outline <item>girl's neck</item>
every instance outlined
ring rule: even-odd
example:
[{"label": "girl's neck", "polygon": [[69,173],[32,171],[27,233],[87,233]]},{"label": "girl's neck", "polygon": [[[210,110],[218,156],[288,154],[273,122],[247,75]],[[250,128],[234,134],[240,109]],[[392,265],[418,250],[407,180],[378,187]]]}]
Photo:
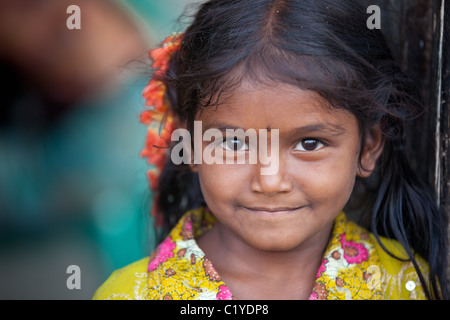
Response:
[{"label": "girl's neck", "polygon": [[198,244],[215,268],[236,299],[307,299],[311,294],[315,279],[326,247],[328,243],[332,225],[325,228],[318,234],[302,243],[294,249],[287,251],[263,251],[248,245],[219,223],[205,235],[198,239]]}]

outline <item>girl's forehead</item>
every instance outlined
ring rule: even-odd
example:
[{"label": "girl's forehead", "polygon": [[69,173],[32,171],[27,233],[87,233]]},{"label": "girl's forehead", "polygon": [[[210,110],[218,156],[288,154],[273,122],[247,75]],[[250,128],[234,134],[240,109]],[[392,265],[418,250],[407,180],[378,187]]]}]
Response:
[{"label": "girl's forehead", "polygon": [[302,89],[293,85],[283,83],[263,84],[258,84],[245,82],[230,91],[216,102],[217,104],[203,108],[198,112],[196,118],[197,120],[216,121],[219,119],[234,119],[242,121],[252,119],[252,120],[263,119],[274,121],[278,120],[286,122],[298,121],[302,121],[310,119],[323,119],[336,121],[338,122],[353,115],[350,112],[332,107],[330,103],[317,92]]}]

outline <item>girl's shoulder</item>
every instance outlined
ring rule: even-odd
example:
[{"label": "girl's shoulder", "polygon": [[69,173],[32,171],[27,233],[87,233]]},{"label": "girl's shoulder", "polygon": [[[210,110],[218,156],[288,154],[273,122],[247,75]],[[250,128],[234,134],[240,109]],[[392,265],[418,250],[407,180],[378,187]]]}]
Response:
[{"label": "girl's shoulder", "polygon": [[[202,277],[209,280],[208,272],[213,268],[208,266],[208,262],[203,258],[204,254],[197,244],[194,238],[199,236],[211,228],[216,220],[206,208],[200,208],[186,212],[165,240],[161,242],[151,255],[114,272],[97,291],[94,296],[95,300],[118,299],[140,300],[165,298],[166,294],[162,294],[166,289],[170,291],[173,284],[172,277],[166,280],[167,273],[177,271],[177,280],[180,288],[184,288],[186,283],[192,279]],[[193,288],[187,296],[194,297],[218,296],[223,296],[219,282],[213,281],[211,287],[200,295],[197,288]],[[161,290],[152,290],[152,294],[149,294],[149,286],[161,288]],[[184,291],[180,289],[183,297]]]},{"label": "girl's shoulder", "polygon": [[[374,244],[379,258],[381,270],[381,284],[384,288],[385,298],[394,300],[427,299],[417,271],[414,266],[413,262],[409,259],[403,246],[396,240],[380,237],[383,247],[372,234]],[[416,254],[415,257],[417,264],[420,269],[422,274],[426,281],[428,281],[427,276],[429,271],[427,262],[420,255]]]},{"label": "girl's shoulder", "polygon": [[[325,251],[323,261],[318,273],[315,290],[318,298],[335,299],[405,300],[414,299],[425,299],[425,295],[417,272],[413,264],[409,259],[403,246],[396,240],[380,237],[378,241],[374,234],[352,221],[348,220],[342,211],[336,218],[328,246]],[[416,255],[416,260],[424,277],[428,272],[428,266],[424,259]]]},{"label": "girl's shoulder", "polygon": [[139,260],[113,272],[107,280],[98,288],[93,297],[94,300],[145,300],[147,296],[147,268],[149,257],[146,257]]},{"label": "girl's shoulder", "polygon": [[[427,299],[417,271],[413,263],[407,254],[405,249],[399,241],[381,236],[377,237],[366,229],[351,221],[346,221],[344,233],[351,234],[356,243],[362,243],[367,247],[372,265],[366,269],[370,269],[366,275],[368,284],[381,293],[381,299],[394,300],[420,300]],[[428,281],[427,276],[429,271],[427,262],[419,255],[415,253],[415,260],[425,280]]]}]

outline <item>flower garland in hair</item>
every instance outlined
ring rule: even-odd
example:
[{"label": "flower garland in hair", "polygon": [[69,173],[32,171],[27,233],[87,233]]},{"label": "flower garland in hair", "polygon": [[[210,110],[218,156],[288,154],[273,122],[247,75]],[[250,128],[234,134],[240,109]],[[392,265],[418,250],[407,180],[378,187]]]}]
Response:
[{"label": "flower garland in hair", "polygon": [[161,80],[166,73],[169,66],[169,61],[174,52],[179,48],[184,34],[178,33],[167,37],[159,48],[150,50],[149,55],[153,62],[152,67],[156,69],[152,77],[142,93],[145,100],[145,106],[151,107],[140,114],[140,121],[148,126],[146,137],[145,147],[140,154],[141,157],[146,157],[149,164],[155,165],[146,173],[149,180],[151,189],[154,193],[154,198],[152,210],[152,215],[155,219],[155,225],[160,227],[162,216],[158,214],[156,205],[158,197],[158,178],[164,166],[167,156],[167,152],[172,132],[176,129],[177,125],[170,107],[168,99],[166,95],[166,85]]}]

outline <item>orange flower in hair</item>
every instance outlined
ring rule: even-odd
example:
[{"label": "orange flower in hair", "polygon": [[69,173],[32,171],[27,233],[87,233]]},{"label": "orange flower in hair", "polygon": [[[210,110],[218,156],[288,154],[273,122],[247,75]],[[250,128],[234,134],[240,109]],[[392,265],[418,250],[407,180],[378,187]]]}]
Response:
[{"label": "orange flower in hair", "polygon": [[167,109],[167,105],[164,100],[164,97],[166,89],[165,84],[161,81],[155,80],[151,80],[148,85],[144,88],[143,95],[146,100],[145,106],[152,106],[159,112],[164,113]]},{"label": "orange flower in hair", "polygon": [[142,94],[146,101],[145,104],[149,109],[143,111],[140,116],[140,121],[148,127],[145,146],[140,155],[147,158],[148,163],[155,166],[147,172],[151,190],[154,192],[154,198],[152,211],[152,215],[155,219],[155,225],[160,225],[161,219],[157,211],[156,203],[158,196],[158,179],[166,161],[172,132],[176,129],[177,125],[170,107],[166,94],[166,85],[160,79],[164,78],[169,66],[169,62],[172,55],[179,47],[181,43],[183,34],[173,34],[165,39],[159,48],[154,49],[149,52],[150,58],[154,61],[152,65],[155,71],[147,86],[143,90]]},{"label": "orange flower in hair", "polygon": [[177,33],[179,34],[174,34],[166,38],[163,42],[160,48],[155,49],[150,51],[150,55],[153,61],[153,67],[158,69],[158,73],[165,73],[168,68],[168,63],[172,55],[178,48],[181,43],[182,38],[184,34]]}]

